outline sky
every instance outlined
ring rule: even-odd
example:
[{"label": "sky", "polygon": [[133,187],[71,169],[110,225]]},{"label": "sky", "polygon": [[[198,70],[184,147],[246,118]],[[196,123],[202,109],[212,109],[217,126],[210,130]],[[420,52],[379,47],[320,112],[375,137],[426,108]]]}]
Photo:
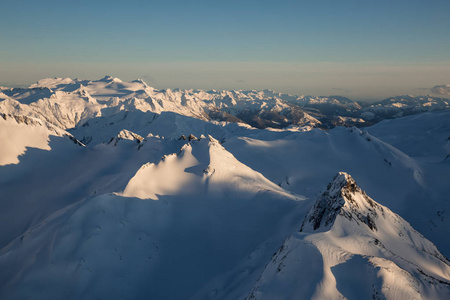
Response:
[{"label": "sky", "polygon": [[152,86],[158,88],[235,89],[271,89],[281,92],[302,95],[344,95],[356,100],[376,100],[391,96],[406,94],[420,95],[436,93],[442,96],[448,96],[450,89],[431,88],[450,84],[450,0],[419,1],[415,0],[375,1],[364,0],[268,1],[263,0],[193,1],[186,0],[146,1],[83,0],[73,1],[0,0],[2,12],[0,19],[0,86],[25,86],[45,77],[62,77],[97,79],[109,75],[125,80],[142,79]]}]

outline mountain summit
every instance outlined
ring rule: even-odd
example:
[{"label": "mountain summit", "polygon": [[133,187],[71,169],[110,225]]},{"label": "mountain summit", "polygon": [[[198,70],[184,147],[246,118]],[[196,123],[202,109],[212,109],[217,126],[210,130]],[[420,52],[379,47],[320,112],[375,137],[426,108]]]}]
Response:
[{"label": "mountain summit", "polygon": [[334,178],[332,182],[328,185],[327,189],[320,198],[309,211],[301,227],[300,232],[314,230],[326,230],[330,229],[338,215],[349,220],[353,220],[358,223],[362,223],[366,225],[372,230],[377,230],[375,222],[379,214],[384,214],[383,208],[365,194],[356,184],[355,180],[348,173],[340,172]]}]

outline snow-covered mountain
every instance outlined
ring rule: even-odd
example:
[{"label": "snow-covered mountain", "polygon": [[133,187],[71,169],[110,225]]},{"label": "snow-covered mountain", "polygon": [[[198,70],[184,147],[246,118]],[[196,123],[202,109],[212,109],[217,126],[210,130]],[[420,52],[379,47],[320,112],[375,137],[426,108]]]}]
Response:
[{"label": "snow-covered mountain", "polygon": [[447,299],[450,294],[450,263],[437,249],[433,244],[416,231],[402,218],[387,208],[377,203],[366,195],[356,184],[352,177],[345,173],[338,173],[324,193],[311,208],[306,215],[299,232],[290,236],[272,258],[246,299],[337,299],[341,298],[354,299]]},{"label": "snow-covered mountain", "polygon": [[[44,79],[26,89],[0,88],[0,299],[253,299],[334,299],[338,298],[413,299],[448,299],[450,279],[448,261],[450,254],[450,200],[450,146],[449,142],[450,114],[442,99],[397,97],[383,104],[368,105],[337,96],[323,97],[286,95],[267,90],[253,91],[156,90],[141,80],[126,82],[109,76],[95,81],[64,78]],[[352,175],[372,199],[368,197],[348,174]],[[357,128],[349,125],[365,126],[377,122],[373,127]],[[338,173],[325,192],[323,187]]]},{"label": "snow-covered mountain", "polygon": [[225,121],[244,121],[252,125],[260,127],[284,127],[288,125],[317,125],[319,121],[298,107],[293,107],[278,97],[267,97],[264,93],[256,92],[228,91],[178,90],[158,90],[148,86],[144,81],[140,80],[125,82],[117,78],[107,76],[99,80],[93,81],[64,78],[44,79],[34,84],[28,89],[3,89],[0,98],[2,104],[1,109],[7,112],[21,115],[40,116],[51,122],[65,129],[81,125],[91,117],[107,117],[117,113],[121,110],[159,113],[163,112],[173,112],[203,120],[208,120],[212,118]]},{"label": "snow-covered mountain", "polygon": [[400,96],[369,105],[339,96],[320,97],[312,96],[296,96],[268,91],[239,91],[168,90],[160,90],[150,87],[142,80],[127,82],[110,76],[106,76],[97,81],[63,78],[48,78],[39,81],[28,88],[2,88],[0,92],[0,108],[3,113],[28,116],[40,118],[64,129],[76,127],[95,117],[110,117],[122,111],[153,113],[171,112],[203,120],[210,120],[245,123],[258,128],[284,128],[290,126],[329,128],[336,126],[367,126],[388,118],[395,118],[427,111],[448,110],[450,106],[448,100],[439,98],[427,97]]}]

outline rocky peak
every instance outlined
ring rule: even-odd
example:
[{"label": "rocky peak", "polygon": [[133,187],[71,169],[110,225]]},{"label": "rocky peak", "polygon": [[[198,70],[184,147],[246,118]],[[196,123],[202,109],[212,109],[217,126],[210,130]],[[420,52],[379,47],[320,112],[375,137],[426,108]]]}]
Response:
[{"label": "rocky peak", "polygon": [[327,189],[309,210],[302,224],[300,231],[314,231],[320,229],[329,230],[334,223],[337,217],[339,216],[349,220],[364,224],[369,227],[372,231],[376,231],[377,227],[375,221],[378,217],[379,213],[383,214],[383,208],[368,196],[358,187],[354,179],[348,174],[340,171],[334,178],[332,182],[328,184]]},{"label": "rocky peak", "polygon": [[111,138],[110,143],[114,142],[115,147],[119,141],[122,140],[129,140],[137,142],[138,144],[142,142],[144,139],[143,137],[137,134],[125,129],[119,132],[119,134],[115,137]]},{"label": "rocky peak", "polygon": [[197,136],[196,138],[193,134],[190,134],[188,138],[189,141],[196,140],[197,140]]}]

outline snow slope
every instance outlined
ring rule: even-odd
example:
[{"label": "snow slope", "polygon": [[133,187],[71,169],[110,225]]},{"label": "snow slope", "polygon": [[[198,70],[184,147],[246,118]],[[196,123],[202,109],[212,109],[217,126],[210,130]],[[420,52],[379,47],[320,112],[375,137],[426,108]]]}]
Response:
[{"label": "snow slope", "polygon": [[394,146],[410,156],[420,160],[423,160],[435,163],[441,162],[446,159],[450,152],[450,125],[448,121],[450,117],[450,112],[439,112],[435,113],[426,113],[393,120],[385,120],[367,129],[373,135]]},{"label": "snow slope", "polygon": [[[305,217],[299,233],[295,233],[287,240],[273,257],[249,294],[247,299],[336,299],[344,297],[350,299],[446,299],[450,296],[450,262],[439,252],[435,246],[416,231],[403,219],[385,207],[380,205],[366,195],[347,173],[338,173],[322,196],[311,208]],[[307,278],[307,285],[302,281]]]},{"label": "snow slope", "polygon": [[[192,141],[184,146],[179,154],[166,156],[159,164],[139,169],[125,187],[124,192],[91,197],[60,210],[36,226],[29,229],[0,251],[0,266],[4,271],[0,276],[0,294],[1,298],[25,299],[31,296],[35,299],[66,299],[93,298],[121,299],[128,298],[189,299],[212,278],[227,271],[248,255],[259,245],[270,238],[276,237],[268,253],[273,252],[286,235],[299,225],[291,222],[305,212],[302,198],[292,195],[240,163],[215,140],[211,138]],[[151,183],[165,181],[164,185],[156,185],[157,190],[148,188]],[[186,178],[191,181],[190,187],[179,183]],[[154,197],[156,192],[159,201],[141,200]],[[122,140],[117,146],[107,145],[115,149],[123,142],[136,143],[132,141]],[[164,173],[177,179],[164,178]],[[139,152],[146,148],[145,143]]]}]

